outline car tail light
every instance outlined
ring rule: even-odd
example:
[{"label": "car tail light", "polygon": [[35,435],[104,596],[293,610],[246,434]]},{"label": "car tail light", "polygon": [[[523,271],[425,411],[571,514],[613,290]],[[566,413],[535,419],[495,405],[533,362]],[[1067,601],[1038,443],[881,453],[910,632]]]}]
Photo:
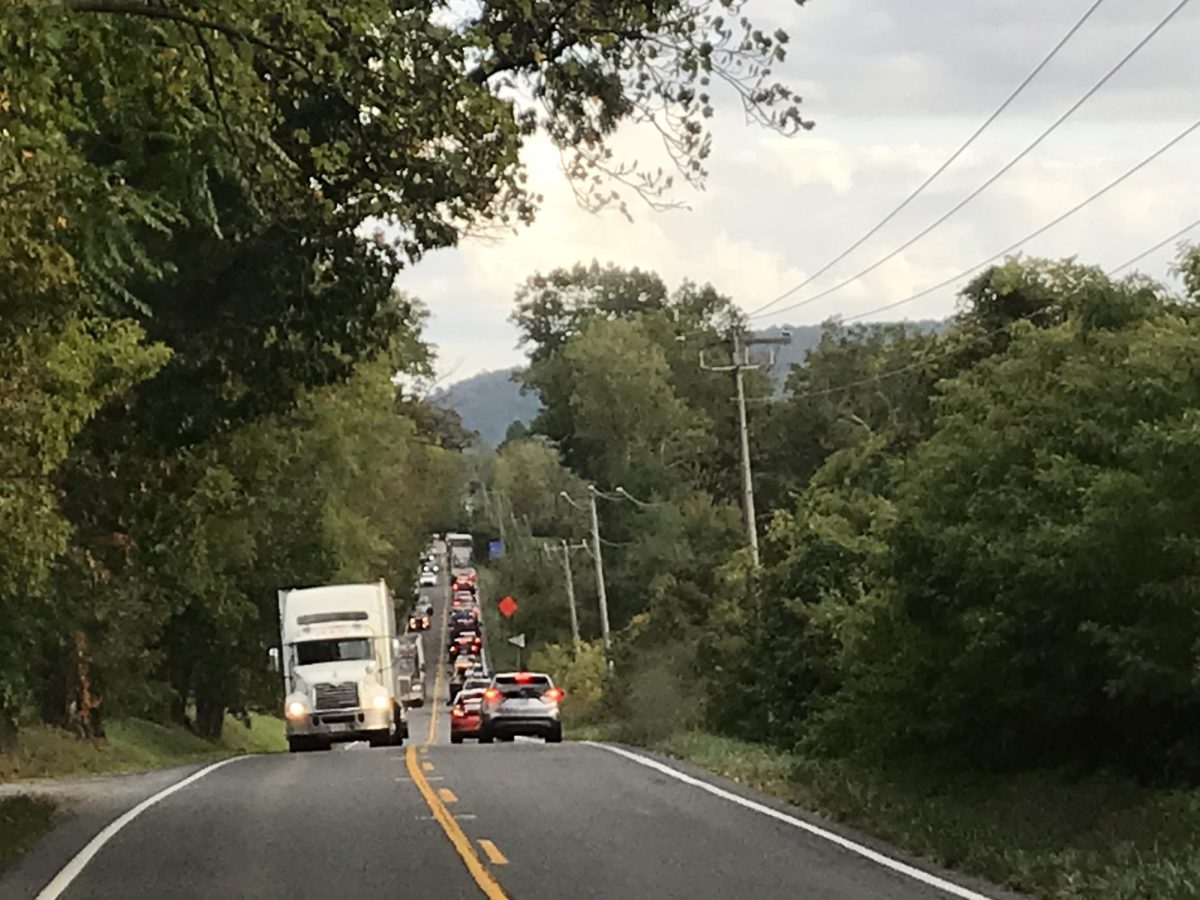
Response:
[{"label": "car tail light", "polygon": [[465,710],[459,706],[454,706],[451,711],[451,716],[456,718],[465,716]]},{"label": "car tail light", "polygon": [[516,682],[521,683],[525,683],[531,680],[532,675],[528,672],[520,672],[515,675]]},{"label": "car tail light", "polygon": [[546,691],[543,696],[548,700],[554,701],[556,702],[561,700],[564,696],[564,691],[559,688],[555,687]]},{"label": "car tail light", "polygon": [[483,692],[483,700],[490,702],[494,702],[499,699],[501,695],[499,690],[490,686]]}]

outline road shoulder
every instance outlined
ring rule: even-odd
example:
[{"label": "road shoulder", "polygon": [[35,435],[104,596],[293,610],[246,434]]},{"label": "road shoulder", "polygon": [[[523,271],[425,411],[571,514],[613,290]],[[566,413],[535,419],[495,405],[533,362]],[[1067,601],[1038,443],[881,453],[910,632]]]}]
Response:
[{"label": "road shoulder", "polygon": [[10,869],[0,875],[0,895],[7,900],[36,897],[41,890],[95,835],[112,821],[139,803],[203,768],[207,762],[140,773],[14,782],[0,785],[0,797],[26,796],[52,800],[59,810],[55,826],[35,843]]},{"label": "road shoulder", "polygon": [[[598,740],[580,742],[596,751],[621,758],[629,765],[638,765],[637,761],[612,753],[614,749],[639,757],[757,805],[829,833],[901,864],[994,900],[1030,900],[1027,896],[986,882],[974,876],[944,868],[873,836],[791,804],[784,800],[738,782],[689,761],[642,747],[619,742]],[[703,790],[679,781],[680,790]],[[657,774],[657,778],[668,778],[666,774]]]}]

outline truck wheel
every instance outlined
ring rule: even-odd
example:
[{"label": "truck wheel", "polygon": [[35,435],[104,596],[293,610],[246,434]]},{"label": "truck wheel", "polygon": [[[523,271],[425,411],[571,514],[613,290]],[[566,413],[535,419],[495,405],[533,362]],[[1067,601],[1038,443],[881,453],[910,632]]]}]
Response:
[{"label": "truck wheel", "polygon": [[294,753],[305,752],[313,749],[312,744],[309,738],[305,736],[289,736],[287,740],[289,752]]},{"label": "truck wheel", "polygon": [[481,728],[478,735],[478,743],[483,744],[492,744],[494,739],[492,733],[488,729]]},{"label": "truck wheel", "polygon": [[388,746],[392,744],[392,733],[386,730],[384,731],[371,733],[368,738],[370,746],[375,748]]},{"label": "truck wheel", "polygon": [[456,734],[452,734],[450,739],[452,744],[463,744],[463,736]]}]

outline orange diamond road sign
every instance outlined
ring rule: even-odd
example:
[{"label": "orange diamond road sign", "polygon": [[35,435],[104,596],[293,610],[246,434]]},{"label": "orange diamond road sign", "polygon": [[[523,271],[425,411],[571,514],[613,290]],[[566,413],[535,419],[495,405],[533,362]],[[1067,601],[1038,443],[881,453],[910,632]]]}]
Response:
[{"label": "orange diamond road sign", "polygon": [[505,595],[498,603],[499,612],[506,618],[511,618],[518,608],[517,602],[510,595]]}]

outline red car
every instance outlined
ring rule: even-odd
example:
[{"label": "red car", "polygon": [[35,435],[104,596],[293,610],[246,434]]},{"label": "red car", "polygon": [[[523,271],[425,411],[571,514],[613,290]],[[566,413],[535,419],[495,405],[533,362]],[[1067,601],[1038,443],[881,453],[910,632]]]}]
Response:
[{"label": "red car", "polygon": [[484,691],[479,689],[461,691],[457,696],[451,709],[451,744],[461,744],[465,738],[477,739],[479,733],[481,704]]}]

